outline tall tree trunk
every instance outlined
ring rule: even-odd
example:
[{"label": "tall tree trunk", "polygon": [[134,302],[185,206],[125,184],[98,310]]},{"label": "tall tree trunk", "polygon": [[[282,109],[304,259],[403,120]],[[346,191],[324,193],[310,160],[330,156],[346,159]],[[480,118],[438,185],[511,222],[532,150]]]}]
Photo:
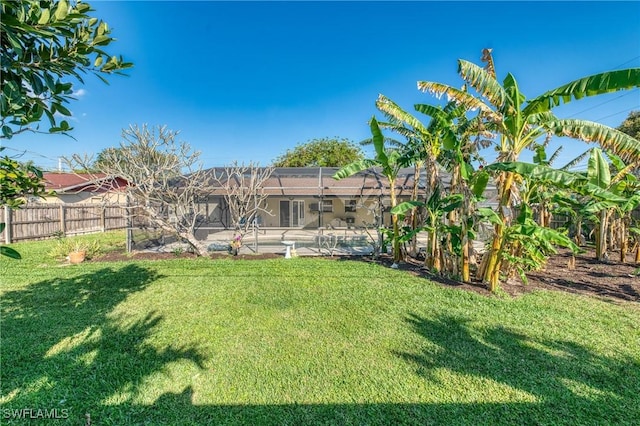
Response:
[{"label": "tall tree trunk", "polygon": [[470,201],[471,195],[465,186],[464,197],[461,214],[461,238],[460,238],[462,247],[461,256],[461,275],[462,281],[466,283],[470,282],[470,243],[468,236],[468,222],[470,214]]},{"label": "tall tree trunk", "polygon": [[488,261],[490,256],[490,251],[485,251],[487,252],[484,252],[477,271],[476,272],[476,279],[479,280],[484,280],[484,276],[486,272],[487,268]]},{"label": "tall tree trunk", "polygon": [[433,270],[438,273],[441,272],[442,267],[441,254],[441,250],[439,242],[438,244],[437,234],[438,233],[434,232],[434,241],[433,239],[434,245],[433,266]]},{"label": "tall tree trunk", "polygon": [[486,270],[483,276],[483,280],[488,283],[490,291],[495,292],[499,286],[499,276],[502,260],[501,252],[504,241],[504,225],[506,225],[505,209],[510,208],[511,186],[513,185],[514,175],[512,172],[508,172],[500,174],[501,188],[497,213],[503,224],[496,224],[494,228],[495,232],[490,249]]},{"label": "tall tree trunk", "polygon": [[462,244],[461,268],[461,277],[463,282],[468,283],[470,282],[470,264],[469,260],[470,256],[469,251],[469,242],[467,237],[464,237]]},{"label": "tall tree trunk", "polygon": [[628,249],[628,241],[626,233],[626,229],[624,217],[620,221],[619,233],[620,245],[620,262],[625,263],[626,261],[626,257]]},{"label": "tall tree trunk", "polygon": [[[436,232],[430,229],[427,233],[427,251],[425,259],[425,265],[429,270],[433,270],[436,264],[437,246]],[[429,214],[429,223],[431,226],[432,220]]]},{"label": "tall tree trunk", "polygon": [[196,255],[201,257],[208,256],[208,248],[205,243],[200,241],[196,239],[194,233],[184,232],[179,233],[179,237],[186,241],[191,247],[194,251]]},{"label": "tall tree trunk", "polygon": [[547,217],[547,213],[546,202],[545,204],[543,200],[542,202],[539,203],[539,216],[538,221],[540,226],[543,227],[548,227]]},{"label": "tall tree trunk", "polygon": [[[400,246],[399,235],[398,217],[396,214],[392,214],[391,217],[392,220],[393,238],[392,244],[393,248],[393,258],[394,264],[397,264],[402,258],[400,250],[401,250]],[[395,189],[395,181],[390,179],[390,188],[391,208],[393,209],[397,204],[396,194]]]},{"label": "tall tree trunk", "polygon": [[582,218],[578,217],[576,221],[576,229],[577,229],[575,238],[575,242],[578,246],[582,246],[583,244],[582,231]]},{"label": "tall tree trunk", "polygon": [[617,230],[619,226],[618,219],[614,218],[612,212],[610,213],[608,220],[608,248],[613,249],[618,247],[618,243],[616,240]]},{"label": "tall tree trunk", "polygon": [[[450,190],[451,194],[461,192],[460,183],[461,182],[460,171],[461,166],[459,163],[454,166],[451,177]],[[459,263],[457,258],[452,262],[448,262],[451,264],[444,265],[447,269],[447,273],[454,276],[458,275],[458,271]],[[448,232],[446,238],[446,249],[448,252],[450,258],[455,256],[453,248],[451,232]],[[453,209],[448,213],[447,217],[448,225],[452,225],[457,222],[458,217],[457,210]]]},{"label": "tall tree trunk", "polygon": [[[414,234],[411,240],[411,255],[415,257],[418,253],[417,244],[417,235],[415,232],[418,226],[418,208],[411,209],[411,214],[410,223]],[[422,165],[420,162],[416,162],[414,172],[414,181],[412,191],[412,200],[418,200],[418,195],[419,183]]]},{"label": "tall tree trunk", "polygon": [[599,212],[600,217],[598,231],[596,241],[596,258],[601,261],[605,259],[607,248],[607,240],[608,218],[608,212],[604,209]]},{"label": "tall tree trunk", "polygon": [[[428,248],[425,260],[425,266],[430,270],[440,270],[440,260],[438,250],[438,240],[437,225],[430,216],[431,213],[427,211],[427,214],[429,225],[432,225],[433,230],[428,231]],[[425,194],[425,202],[427,202],[434,193],[438,182],[438,175],[436,166],[430,157],[427,157],[425,164],[427,187]]]}]

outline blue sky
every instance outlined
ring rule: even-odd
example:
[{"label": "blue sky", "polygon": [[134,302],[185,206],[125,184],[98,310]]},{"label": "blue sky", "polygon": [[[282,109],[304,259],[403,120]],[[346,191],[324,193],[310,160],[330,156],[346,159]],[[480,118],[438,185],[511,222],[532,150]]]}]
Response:
[{"label": "blue sky", "polygon": [[[59,157],[75,154],[95,154],[105,148],[119,145],[122,129],[132,124],[165,125],[180,132],[180,138],[199,150],[205,167],[252,161],[265,165],[290,148],[314,138],[336,137],[359,141],[370,136],[367,122],[372,115],[378,115],[374,103],[380,92],[410,111],[415,103],[435,103],[435,98],[416,89],[417,80],[436,81],[459,86],[463,83],[455,71],[457,58],[479,63],[482,48],[492,47],[499,80],[511,71],[528,98],[583,76],[619,68],[640,67],[640,2],[366,2],[337,2],[89,1],[98,16],[109,24],[117,41],[106,50],[135,64],[126,77],[112,76],[107,86],[94,76],[87,76],[84,85],[75,86],[78,100],[70,103],[74,140],[63,136],[23,134],[3,143],[9,155],[23,153],[21,160],[32,160],[44,168],[57,168]],[[639,89],[572,102],[555,110],[558,116],[589,119],[615,127],[633,110],[640,109]],[[557,139],[565,147],[559,165],[587,149],[587,144]]]}]

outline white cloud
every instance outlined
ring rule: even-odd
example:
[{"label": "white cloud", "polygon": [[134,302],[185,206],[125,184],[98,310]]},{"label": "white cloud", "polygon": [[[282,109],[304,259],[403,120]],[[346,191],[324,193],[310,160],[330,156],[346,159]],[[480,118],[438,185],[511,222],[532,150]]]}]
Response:
[{"label": "white cloud", "polygon": [[73,91],[73,96],[77,98],[80,98],[87,94],[87,91],[84,89],[80,89],[74,92]]},{"label": "white cloud", "polygon": [[79,121],[78,118],[73,115],[73,111],[71,116],[66,116],[57,112],[55,114],[54,112],[54,117],[60,120],[72,121],[77,122]]}]

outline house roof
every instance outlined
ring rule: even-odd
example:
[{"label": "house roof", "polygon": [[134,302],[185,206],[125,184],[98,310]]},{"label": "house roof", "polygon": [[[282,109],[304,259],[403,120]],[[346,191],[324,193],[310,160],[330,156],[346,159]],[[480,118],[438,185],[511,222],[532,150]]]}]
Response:
[{"label": "house roof", "polygon": [[[372,168],[339,180],[333,179],[333,175],[340,169],[332,167],[303,167],[299,168],[275,168],[272,174],[264,183],[263,188],[266,194],[274,196],[321,196],[325,197],[338,196],[376,196],[388,193],[390,188],[389,182],[381,173],[380,169]],[[414,168],[404,168],[398,173],[398,177],[394,185],[399,196],[410,193],[413,188]],[[210,168],[210,172],[218,176],[224,176],[225,167]],[[225,191],[221,188],[218,190],[214,190],[214,194],[223,195]],[[419,187],[425,186],[419,183]]]},{"label": "house roof", "polygon": [[99,192],[105,192],[111,190],[117,190],[127,185],[127,181],[119,177],[115,177],[102,173],[55,173],[51,172],[42,174],[45,184],[46,191],[55,191],[59,193]]}]

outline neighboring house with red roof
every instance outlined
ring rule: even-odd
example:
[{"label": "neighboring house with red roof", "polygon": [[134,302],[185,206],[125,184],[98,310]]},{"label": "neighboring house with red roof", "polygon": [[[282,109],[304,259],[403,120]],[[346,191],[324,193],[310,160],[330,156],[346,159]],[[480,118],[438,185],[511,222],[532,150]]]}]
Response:
[{"label": "neighboring house with red roof", "polygon": [[52,172],[43,174],[46,191],[53,191],[55,195],[37,199],[30,200],[30,202],[41,203],[98,203],[121,204],[125,204],[125,189],[128,183],[125,179],[101,173],[61,173]]}]

